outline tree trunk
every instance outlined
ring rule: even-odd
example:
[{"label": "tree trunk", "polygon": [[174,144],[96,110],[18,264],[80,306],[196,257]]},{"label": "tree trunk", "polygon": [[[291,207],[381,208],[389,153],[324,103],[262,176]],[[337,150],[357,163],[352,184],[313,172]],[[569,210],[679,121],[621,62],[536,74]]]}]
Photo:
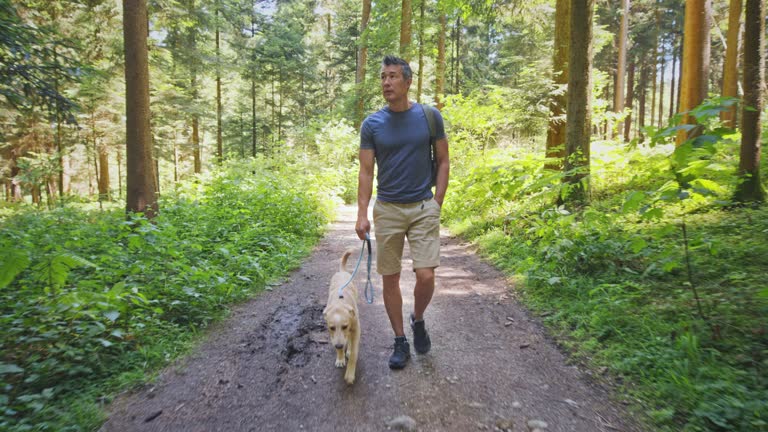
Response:
[{"label": "tree trunk", "polygon": [[192,139],[194,166],[194,174],[201,174],[201,149],[199,131],[199,119],[197,114],[194,114],[192,120]]},{"label": "tree trunk", "polygon": [[[651,95],[651,103],[650,124],[652,127],[655,123],[656,95],[657,91],[657,82],[658,78],[657,75],[659,59],[659,44],[660,22],[660,12],[657,5],[655,8],[655,20],[654,43],[653,54],[651,60],[653,67],[651,80],[652,84]],[[663,80],[663,73],[662,78]]]},{"label": "tree trunk", "polygon": [[461,63],[460,58],[461,48],[461,15],[457,19],[456,23],[455,60],[455,68],[454,73],[455,83],[453,89],[453,94],[460,94],[460,75]]},{"label": "tree trunk", "polygon": [[[199,130],[200,119],[196,109],[192,114],[192,138],[194,162],[194,170],[195,174],[200,174],[202,170],[201,150]],[[197,85],[198,81],[198,67],[196,63],[193,63],[191,67],[191,79],[192,101],[196,106],[199,102],[199,90]],[[193,53],[197,53],[197,43],[194,29],[190,29],[189,37],[191,50]],[[195,1],[192,0],[190,4],[190,15],[194,13]]]},{"label": "tree trunk", "polygon": [[[648,68],[645,61],[641,63],[640,77],[638,85],[639,94],[638,113],[637,119],[638,125],[635,134],[642,142],[643,139],[643,128],[645,127],[646,107],[646,103],[647,99],[646,96],[648,84]],[[655,58],[654,56],[653,65],[655,69]]]},{"label": "tree trunk", "polygon": [[[662,127],[664,114],[664,100],[665,78],[665,68],[666,64],[665,55],[666,54],[662,43],[660,57],[661,69],[660,68],[659,96],[658,121],[657,125],[660,129]],[[656,121],[652,118],[652,124]]]},{"label": "tree trunk", "polygon": [[591,113],[591,79],[593,16],[595,0],[571,0],[571,26],[570,38],[568,95],[566,129],[566,156],[564,162],[564,170],[569,173],[563,180],[573,186],[564,200],[575,203],[586,203],[589,193],[590,147]]},{"label": "tree trunk", "polygon": [[36,184],[31,186],[31,193],[32,203],[40,207],[41,201],[41,190],[40,185]]},{"label": "tree trunk", "polygon": [[333,102],[334,98],[332,86],[334,78],[332,67],[331,68],[333,49],[331,44],[332,38],[332,17],[329,12],[326,16],[326,41],[325,45],[326,49],[326,59],[327,65],[325,68],[325,82],[329,84],[324,86],[326,93],[326,98],[330,103],[329,110],[333,113]]},{"label": "tree trunk", "polygon": [[[680,112],[687,112],[700,104],[706,96],[706,83],[708,79],[708,67],[704,64],[708,58],[709,46],[709,20],[708,16],[709,10],[709,0],[686,0],[681,87],[680,104]],[[681,145],[690,136],[701,132],[696,127],[691,134],[681,131],[677,134],[677,145]],[[682,124],[696,124],[695,120],[690,114],[685,113],[682,120]]]},{"label": "tree trunk", "polygon": [[744,104],[742,110],[742,138],[739,165],[739,174],[741,182],[737,186],[735,197],[736,202],[765,202],[765,191],[762,186],[760,172],[761,140],[760,116],[764,107],[762,91],[764,84],[765,38],[765,19],[766,13],[764,0],[746,0],[745,28],[744,37],[744,76],[743,81],[744,97]]},{"label": "tree trunk", "polygon": [[570,35],[570,0],[557,0],[556,4],[553,67],[553,80],[556,86],[562,87],[552,98],[550,104],[550,117],[545,152],[547,160],[544,169],[555,170],[561,170],[565,153],[565,136],[566,132],[565,109],[567,102],[567,91],[559,91],[567,88],[569,78],[568,67]]},{"label": "tree trunk", "polygon": [[620,31],[618,36],[619,40],[617,48],[618,50],[618,57],[616,75],[616,87],[614,97],[614,112],[618,113],[622,112],[625,106],[625,81],[627,62],[628,16],[629,18],[629,0],[622,0],[622,14],[621,18]]},{"label": "tree trunk", "polygon": [[282,138],[282,128],[283,124],[282,122],[283,118],[282,116],[283,110],[284,92],[283,94],[284,84],[284,80],[283,82],[284,74],[281,65],[278,76],[279,78],[278,85],[279,83],[278,92],[279,100],[277,122],[278,120],[278,133],[277,137],[279,142]]},{"label": "tree trunk", "polygon": [[627,80],[626,84],[627,94],[625,103],[627,108],[630,110],[624,123],[624,141],[628,143],[631,139],[631,134],[633,114],[634,94],[634,83],[636,63],[634,59],[629,64]]},{"label": "tree trunk", "polygon": [[217,122],[217,127],[216,138],[217,150],[216,154],[218,164],[222,163],[223,159],[222,119],[222,88],[221,75],[220,36],[220,25],[219,21],[220,11],[220,1],[217,0],[216,5],[216,30],[215,35],[216,57],[216,104],[217,110],[216,114]]},{"label": "tree trunk", "polygon": [[675,93],[677,88],[676,83],[676,79],[678,75],[677,60],[678,62],[678,51],[676,46],[677,38],[676,34],[673,34],[672,39],[673,39],[671,48],[672,50],[672,62],[670,92],[670,98],[669,113],[668,118],[672,118],[675,113],[675,109],[676,103]]},{"label": "tree trunk", "polygon": [[[272,138],[271,143],[274,144],[276,124],[276,118],[275,109],[277,104],[275,98],[275,73],[272,69],[270,74],[271,88],[271,122],[270,124],[272,133],[271,134]],[[267,155],[267,146],[265,141],[264,152]]]},{"label": "tree trunk", "polygon": [[[57,99],[54,105],[54,110],[56,129],[54,138],[56,151],[58,152],[58,163],[59,167],[58,178],[58,183],[59,197],[63,198],[65,191],[64,185],[65,181],[64,153],[63,146],[61,122],[60,104]],[[55,94],[61,94],[58,77],[59,71],[57,46],[58,42],[54,40],[52,50],[54,63],[53,84]],[[53,7],[51,15],[53,23],[58,24],[57,8]]]},{"label": "tree trunk", "polygon": [[179,180],[178,169],[178,148],[176,140],[176,136],[174,133],[173,150],[173,164],[174,180],[174,184],[177,184]]},{"label": "tree trunk", "polygon": [[257,153],[257,127],[256,104],[256,90],[255,77],[252,72],[251,77],[251,131],[252,157],[256,157]]},{"label": "tree trunk", "polygon": [[370,16],[371,8],[371,0],[363,0],[362,11],[360,36],[360,40],[358,49],[359,51],[356,74],[357,102],[356,106],[357,110],[355,129],[359,129],[364,117],[364,95],[366,71],[367,53],[367,37],[366,30]]},{"label": "tree trunk", "polygon": [[118,174],[118,198],[122,200],[123,194],[123,173],[122,175],[123,160],[122,153],[119,147],[116,151],[116,155]]},{"label": "tree trunk", "polygon": [[110,193],[110,182],[109,167],[108,150],[107,146],[103,144],[97,147],[98,151],[99,168],[98,177],[98,184],[99,200],[111,200]]},{"label": "tree trunk", "polygon": [[680,107],[681,93],[683,77],[683,52],[685,41],[685,39],[682,35],[679,40],[677,56],[678,56],[678,81],[676,91],[676,101],[674,111],[676,113],[680,113],[681,111]]},{"label": "tree trunk", "polygon": [[[93,172],[89,171],[88,177],[89,189],[89,195],[94,195],[93,179],[95,179],[96,187],[96,192],[98,195],[99,185],[99,151],[95,128],[94,111],[91,109],[91,130],[90,135],[92,139],[92,152],[88,152],[93,156]],[[83,143],[86,147],[90,144],[87,137]],[[86,157],[90,160],[90,154]]]},{"label": "tree trunk", "polygon": [[126,103],[126,128],[127,188],[126,211],[131,212],[144,212],[147,218],[153,218],[157,210],[156,187],[151,150],[148,55],[147,39],[148,33],[148,17],[146,0],[123,0],[123,29],[125,57]]},{"label": "tree trunk", "polygon": [[420,13],[418,29],[419,34],[418,37],[418,67],[417,90],[417,102],[421,104],[421,98],[423,86],[424,64],[424,22],[425,4],[426,0],[420,0]]},{"label": "tree trunk", "polygon": [[23,199],[23,195],[20,183],[18,177],[21,172],[17,162],[19,155],[19,150],[15,149],[15,148],[11,150],[10,167],[11,165],[10,174],[10,192],[8,196],[9,201],[16,202],[21,202]]},{"label": "tree trunk", "polygon": [[[742,0],[730,0],[726,53],[723,73],[722,96],[727,97],[738,97],[738,42],[740,30],[740,18],[742,11]],[[721,119],[726,127],[736,127],[736,106],[732,106],[728,110],[721,112]]]},{"label": "tree trunk", "polygon": [[447,18],[444,12],[439,12],[439,20],[440,28],[438,36],[438,52],[436,69],[435,92],[435,99],[436,105],[439,110],[443,108],[444,104],[443,99],[445,92],[445,77],[446,70],[445,41],[446,43],[445,35],[447,31]]},{"label": "tree trunk", "polygon": [[411,38],[412,5],[411,0],[402,0],[401,19],[400,39],[399,52],[401,57],[407,61],[410,61],[411,52]]}]

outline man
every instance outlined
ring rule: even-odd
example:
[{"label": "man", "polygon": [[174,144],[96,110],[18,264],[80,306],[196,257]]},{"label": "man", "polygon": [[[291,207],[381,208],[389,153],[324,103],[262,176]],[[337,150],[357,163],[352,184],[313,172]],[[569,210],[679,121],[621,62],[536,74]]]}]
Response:
[{"label": "man", "polygon": [[[424,321],[424,313],[434,293],[435,269],[440,263],[439,218],[448,183],[449,173],[448,145],[442,118],[437,110],[409,101],[408,91],[412,81],[412,72],[406,60],[387,55],[382,61],[381,74],[381,88],[387,106],[367,117],[361,126],[360,165],[358,184],[358,215],[355,229],[360,238],[364,239],[371,226],[368,216],[368,207],[372,193],[374,165],[378,166],[377,197],[373,212],[377,250],[377,269],[383,279],[383,297],[386,311],[395,335],[394,351],[389,360],[390,369],[402,369],[410,358],[410,347],[404,332],[400,277],[404,238],[408,239],[416,280],[414,291],[414,309],[410,317],[414,346],[417,353],[426,354],[432,346]],[[426,115],[427,108],[434,111],[436,167],[435,194],[431,188],[433,168],[430,155],[430,128]]]}]

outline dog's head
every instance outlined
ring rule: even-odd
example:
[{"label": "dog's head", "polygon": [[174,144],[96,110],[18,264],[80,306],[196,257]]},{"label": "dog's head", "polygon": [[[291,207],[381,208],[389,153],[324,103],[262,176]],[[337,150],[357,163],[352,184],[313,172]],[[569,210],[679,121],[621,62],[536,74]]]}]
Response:
[{"label": "dog's head", "polygon": [[337,302],[326,307],[323,313],[330,336],[330,343],[337,349],[342,349],[346,347],[347,343],[351,338],[352,331],[355,324],[355,311],[352,306],[344,303]]}]

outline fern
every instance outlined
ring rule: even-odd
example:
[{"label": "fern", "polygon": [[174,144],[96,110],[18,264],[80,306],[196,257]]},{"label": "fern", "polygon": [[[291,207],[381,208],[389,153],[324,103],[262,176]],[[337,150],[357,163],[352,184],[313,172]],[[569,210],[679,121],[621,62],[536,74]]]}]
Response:
[{"label": "fern", "polygon": [[34,269],[37,280],[49,288],[58,288],[64,285],[71,270],[77,267],[96,267],[96,265],[83,258],[68,252],[64,252],[52,256],[47,260],[36,265]]},{"label": "fern", "polygon": [[9,248],[0,249],[0,289],[4,288],[12,282],[18,274],[25,270],[30,264],[30,258],[25,252]]}]

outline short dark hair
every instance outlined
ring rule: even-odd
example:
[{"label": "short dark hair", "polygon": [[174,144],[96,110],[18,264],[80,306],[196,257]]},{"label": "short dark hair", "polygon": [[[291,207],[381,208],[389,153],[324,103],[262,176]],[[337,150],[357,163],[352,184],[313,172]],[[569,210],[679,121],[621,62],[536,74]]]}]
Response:
[{"label": "short dark hair", "polygon": [[400,65],[401,67],[403,77],[406,81],[412,78],[412,71],[410,66],[408,62],[401,58],[392,55],[388,55],[383,58],[382,63],[382,67],[386,66],[395,65]]}]

